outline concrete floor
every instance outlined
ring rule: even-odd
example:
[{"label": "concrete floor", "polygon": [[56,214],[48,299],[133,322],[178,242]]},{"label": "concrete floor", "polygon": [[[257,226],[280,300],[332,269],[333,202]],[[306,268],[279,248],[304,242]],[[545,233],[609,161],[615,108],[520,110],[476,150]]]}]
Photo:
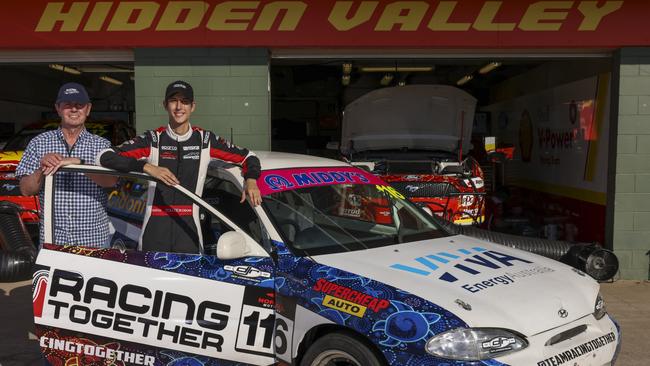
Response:
[{"label": "concrete floor", "polygon": [[622,333],[622,348],[616,366],[650,366],[650,336],[648,332],[650,328],[650,281],[626,281],[620,280],[613,283],[605,283],[601,285],[601,292],[605,300],[608,311],[621,325]]},{"label": "concrete floor", "polygon": [[[650,337],[647,332],[650,328],[650,281],[624,281],[602,284],[602,291],[609,313],[613,315],[621,325],[623,333],[622,337],[623,343],[621,353],[617,362],[617,366],[645,366],[650,365]],[[31,332],[33,326],[31,299],[31,280],[17,283],[0,284],[0,366],[42,366],[37,340]]]}]

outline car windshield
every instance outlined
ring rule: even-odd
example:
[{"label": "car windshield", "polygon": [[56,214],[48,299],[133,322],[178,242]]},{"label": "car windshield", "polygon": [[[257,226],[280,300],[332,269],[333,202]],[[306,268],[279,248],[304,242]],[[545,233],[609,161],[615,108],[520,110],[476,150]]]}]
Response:
[{"label": "car windshield", "polygon": [[433,221],[428,214],[418,208],[389,186],[370,184],[336,184],[302,188],[277,192],[264,196],[264,204],[279,230],[296,255],[306,256],[344,252],[380,247],[421,240],[441,237],[446,235]]}]

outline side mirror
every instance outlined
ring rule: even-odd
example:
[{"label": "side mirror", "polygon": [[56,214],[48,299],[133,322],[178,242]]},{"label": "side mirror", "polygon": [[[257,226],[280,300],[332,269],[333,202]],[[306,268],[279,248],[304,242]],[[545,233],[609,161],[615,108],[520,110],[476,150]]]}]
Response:
[{"label": "side mirror", "polygon": [[221,260],[229,260],[242,258],[248,256],[249,252],[244,235],[234,231],[229,231],[220,236],[217,243],[217,257]]}]

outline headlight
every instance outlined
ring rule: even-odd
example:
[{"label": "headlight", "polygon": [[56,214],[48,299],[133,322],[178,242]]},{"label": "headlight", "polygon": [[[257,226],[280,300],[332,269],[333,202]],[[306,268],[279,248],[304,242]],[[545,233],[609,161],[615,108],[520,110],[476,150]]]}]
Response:
[{"label": "headlight", "polygon": [[604,317],[605,313],[606,315],[607,313],[604,300],[600,294],[598,294],[595,304],[594,308],[594,312],[593,314],[596,319],[599,320]]},{"label": "headlight", "polygon": [[435,356],[448,359],[469,361],[482,360],[498,357],[521,350],[527,347],[528,343],[523,337],[505,329],[487,328],[459,328],[442,333],[432,338],[426,343],[426,351]]}]

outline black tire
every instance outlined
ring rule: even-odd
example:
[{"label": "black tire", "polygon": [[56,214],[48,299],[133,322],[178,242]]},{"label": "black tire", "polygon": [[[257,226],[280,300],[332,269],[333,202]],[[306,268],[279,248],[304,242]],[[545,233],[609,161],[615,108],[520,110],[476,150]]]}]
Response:
[{"label": "black tire", "polygon": [[33,258],[23,253],[15,252],[6,252],[0,251],[0,283],[22,281],[32,278],[32,271],[34,262]]},{"label": "black tire", "polygon": [[384,364],[373,350],[356,338],[342,333],[331,333],[320,338],[311,345],[300,362],[300,366],[345,366],[349,365],[360,366],[383,366]]},{"label": "black tire", "polygon": [[13,203],[6,201],[0,201],[0,282],[14,282],[31,278],[32,270],[36,255],[36,249],[31,240],[25,226],[20,217],[20,207]]}]

